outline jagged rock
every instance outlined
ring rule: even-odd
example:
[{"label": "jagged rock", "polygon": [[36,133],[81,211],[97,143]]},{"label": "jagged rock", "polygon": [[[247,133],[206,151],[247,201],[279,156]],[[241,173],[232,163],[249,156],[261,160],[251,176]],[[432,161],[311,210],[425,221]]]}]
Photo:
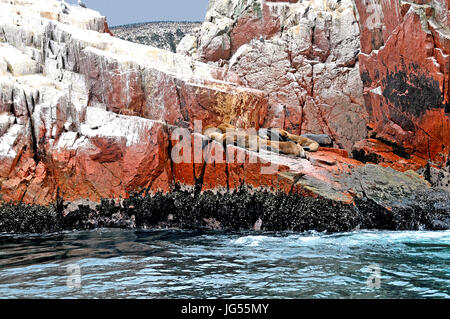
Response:
[{"label": "jagged rock", "polygon": [[32,59],[23,53],[19,50],[9,45],[0,44],[0,54],[6,64],[6,69],[1,73],[6,74],[8,70],[13,76],[19,76],[38,73],[38,64]]},{"label": "jagged rock", "polygon": [[377,138],[404,150],[408,157],[424,159],[419,162],[423,167],[428,159],[440,167],[444,164],[450,151],[450,122],[449,113],[450,91],[449,87],[450,43],[450,26],[447,0],[419,1],[399,1],[355,0],[361,33],[361,53],[359,59],[362,79],[364,84],[364,95],[367,109],[370,115],[370,125]]},{"label": "jagged rock", "polygon": [[[1,229],[25,229],[15,222],[3,222],[16,212],[9,203],[23,203],[41,206],[16,206],[34,214],[24,225],[40,217],[57,223],[54,228],[39,224],[32,231],[99,227],[192,226],[198,224],[218,228],[239,228],[240,224],[263,229],[295,229],[350,230],[357,227],[419,228],[421,217],[428,218],[423,224],[434,229],[448,227],[448,192],[437,191],[415,173],[397,171],[381,166],[390,166],[403,171],[412,164],[394,157],[407,158],[408,148],[389,140],[367,123],[358,61],[359,33],[350,2],[280,1],[211,1],[206,21],[197,41],[199,57],[220,56],[225,67],[200,62],[191,57],[124,41],[110,36],[105,17],[91,10],[61,16],[58,2],[51,0],[36,1],[0,0],[0,142],[0,202],[6,204]],[[232,145],[223,146],[202,136],[200,125],[216,125],[225,122],[246,129],[258,129],[265,126],[283,127],[292,131],[328,135],[336,148],[323,147],[305,159],[262,151],[257,153]],[[277,228],[269,206],[261,216],[246,217],[247,193],[233,199],[235,189],[269,195],[267,199],[255,194],[258,205],[275,205],[290,197],[292,206],[279,204],[291,213],[291,222]],[[212,216],[210,200],[227,200],[238,209],[224,205],[224,215]],[[172,209],[178,213],[189,204],[202,206],[202,212],[196,212],[195,207],[177,215],[165,214]],[[379,213],[386,217],[391,210],[403,221],[389,219],[387,223],[377,220]],[[297,207],[305,209],[312,222],[298,217]],[[355,160],[347,156],[350,149],[357,155]],[[382,165],[364,165],[373,159]],[[419,212],[417,217],[408,217],[411,211]],[[371,140],[364,140],[368,133],[374,135]],[[391,162],[385,160],[392,150]],[[409,160],[417,164],[413,154]],[[260,217],[261,226],[254,226]]]},{"label": "jagged rock", "polygon": [[444,168],[439,169],[428,164],[427,166],[419,170],[419,172],[425,179],[431,183],[431,185],[437,188],[440,188],[445,190],[450,191],[450,164],[449,166],[447,162],[447,167],[442,167]]},{"label": "jagged rock", "polygon": [[375,163],[384,166],[390,167],[400,171],[417,170],[426,165],[426,160],[420,157],[413,155],[412,156],[407,153],[405,149],[396,144],[389,143],[389,141],[370,138],[360,141],[355,144],[353,148],[353,158],[365,163]]},{"label": "jagged rock", "polygon": [[1,38],[7,43],[0,44],[0,57],[7,65],[5,75],[1,77],[0,111],[1,115],[0,156],[0,179],[3,202],[16,201],[45,205],[55,200],[57,194],[69,200],[88,198],[95,201],[105,198],[126,197],[129,191],[150,187],[155,190],[168,190],[171,180],[166,123],[192,128],[195,120],[202,121],[204,125],[229,121],[244,127],[258,127],[265,115],[266,99],[264,92],[240,87],[238,75],[163,50],[130,43],[110,36],[107,32],[106,20],[95,11],[85,10],[78,16],[78,8],[71,8],[71,14],[67,17],[60,15],[58,1],[23,2],[0,1]]},{"label": "jagged rock", "polygon": [[358,65],[359,41],[359,32],[351,1],[261,1],[257,0],[245,1],[241,0],[225,1],[210,1],[206,18],[198,38],[198,56],[205,61],[229,60],[228,67],[240,76],[245,85],[269,92],[269,104],[268,115],[264,123],[264,127],[280,127],[297,134],[304,133],[327,134],[331,136],[336,145],[350,151],[354,143],[366,137],[367,133],[366,126],[368,115],[364,107],[363,88]]},{"label": "jagged rock", "polygon": [[[422,167],[429,159],[441,167],[449,152],[450,141],[449,136],[449,33],[448,4],[445,0],[404,2],[371,0],[339,1],[224,1],[216,0],[210,2],[206,18],[198,38],[198,52],[194,55],[205,61],[215,61],[228,60],[227,67],[240,75],[245,85],[267,91],[269,95],[269,110],[264,125],[282,127],[294,133],[324,133],[331,136],[336,146],[351,151],[357,142],[367,137],[366,124],[370,127],[370,134],[377,134],[380,141],[404,150],[407,157],[399,167],[404,170]],[[388,158],[385,165],[391,165],[392,161]]]},{"label": "jagged rock", "polygon": [[196,56],[197,50],[198,41],[196,37],[191,35],[186,35],[186,36],[182,38],[182,39],[178,45],[176,51],[179,55],[180,54],[188,56]]},{"label": "jagged rock", "polygon": [[348,182],[355,186],[355,190],[365,197],[372,200],[383,207],[391,207],[397,205],[402,205],[400,198],[407,198],[412,196],[422,190],[429,188],[429,184],[424,178],[414,171],[408,171],[404,173],[401,173],[389,167],[386,168],[378,165],[368,164],[367,165],[358,167],[354,174],[350,177],[351,181]]}]

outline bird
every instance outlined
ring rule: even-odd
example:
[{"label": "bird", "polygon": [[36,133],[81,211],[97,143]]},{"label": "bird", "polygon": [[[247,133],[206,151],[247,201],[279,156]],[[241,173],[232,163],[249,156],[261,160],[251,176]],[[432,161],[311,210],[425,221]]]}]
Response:
[{"label": "bird", "polygon": [[87,8],[85,4],[80,0],[78,0],[78,5],[83,8]]}]

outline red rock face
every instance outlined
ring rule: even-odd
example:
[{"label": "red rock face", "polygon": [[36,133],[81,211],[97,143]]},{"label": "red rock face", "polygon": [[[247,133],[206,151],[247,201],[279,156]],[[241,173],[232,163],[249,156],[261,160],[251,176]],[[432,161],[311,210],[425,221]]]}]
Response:
[{"label": "red rock face", "polygon": [[56,198],[55,190],[50,179],[48,178],[46,165],[42,162],[37,163],[33,160],[31,152],[26,152],[21,154],[20,159],[14,163],[5,163],[3,160],[0,164],[12,169],[7,176],[0,178],[0,180],[4,179],[1,192],[1,202],[10,202],[14,203],[18,202],[22,202],[30,204],[47,205],[54,202]]},{"label": "red rock face", "polygon": [[[228,28],[218,31],[215,37],[206,41],[208,43],[201,44],[201,59],[205,61],[214,61],[229,60],[234,53],[243,45],[248,43],[254,39],[269,39],[281,31],[281,25],[280,16],[272,11],[265,2],[273,4],[274,2],[285,3],[297,3],[299,0],[272,0],[259,3],[238,3],[238,6],[244,8],[238,17],[232,17],[236,20]],[[227,19],[232,18],[230,15]]]},{"label": "red rock face", "polygon": [[[370,115],[372,130],[371,135],[384,142],[398,149],[402,149],[402,158],[392,165],[397,167],[399,162],[405,162],[404,169],[421,167],[428,159],[439,165],[445,163],[450,150],[450,106],[449,72],[450,70],[449,39],[440,28],[449,28],[448,18],[439,18],[441,5],[444,9],[449,7],[445,0],[437,0],[432,3],[434,10],[427,6],[418,6],[415,10],[408,4],[399,5],[397,1],[370,2],[369,7],[366,2],[357,0],[356,4],[360,18],[361,34],[361,47],[360,64],[361,74],[364,84],[364,93],[367,109]],[[371,141],[356,146],[356,150],[380,155],[376,147],[369,151]],[[394,163],[388,155],[378,161],[389,163]],[[423,3],[417,0],[418,5]]]},{"label": "red rock face", "polygon": [[[186,80],[166,73],[156,69],[149,68],[142,72],[137,64],[124,65],[112,58],[103,56],[87,51],[82,54],[80,66],[80,73],[86,76],[89,93],[88,105],[105,104],[108,110],[118,114],[143,117],[148,119],[163,121],[169,124],[193,128],[195,120],[202,121],[203,125],[218,124],[225,122],[244,127],[254,127],[259,128],[263,121],[267,111],[267,98],[264,92],[257,90],[238,87],[239,78],[231,72],[227,76],[218,72],[211,74],[218,79],[192,79]],[[154,89],[157,82],[158,90]]]},{"label": "red rock face", "polygon": [[356,151],[353,154],[356,159],[366,162],[376,163],[385,167],[390,167],[400,171],[417,170],[423,167],[427,164],[426,160],[415,155],[407,155],[405,151],[386,144],[379,140],[375,139],[366,139],[355,144]]},{"label": "red rock face", "polygon": [[[231,54],[233,54],[243,45],[248,43],[253,39],[262,37],[265,38],[269,38],[281,31],[280,17],[274,14],[267,5],[263,5],[262,11],[260,7],[256,8],[254,7],[249,9],[239,17],[230,35],[231,41]],[[293,2],[291,1],[271,1],[274,2]]]},{"label": "red rock face", "polygon": [[[2,190],[3,201],[46,205],[55,201],[58,194],[68,201],[87,199],[98,203],[102,198],[125,199],[133,192],[146,189],[152,192],[168,192],[175,183],[199,191],[230,189],[236,189],[243,186],[268,189],[316,197],[320,196],[347,203],[352,202],[353,198],[348,192],[348,186],[339,181],[339,176],[351,173],[356,168],[363,164],[348,158],[348,154],[325,148],[316,153],[310,155],[310,161],[280,156],[270,153],[256,153],[234,146],[225,147],[213,141],[206,145],[201,135],[197,134],[188,135],[190,141],[180,141],[162,124],[149,122],[150,126],[142,130],[143,139],[136,145],[127,145],[127,137],[92,137],[77,149],[55,147],[50,151],[51,158],[44,159],[36,165],[30,154],[22,156],[23,160],[15,166],[15,170],[8,181],[4,182]],[[175,149],[181,142],[184,148],[180,148],[184,153],[176,153]]]},{"label": "red rock face", "polygon": [[[103,198],[120,200],[128,197],[131,193],[143,190],[168,192],[176,184],[192,188],[198,191],[235,189],[245,186],[297,193],[306,196],[323,197],[342,202],[350,203],[353,199],[344,180],[340,181],[338,176],[345,176],[363,164],[349,158],[346,152],[333,149],[324,149],[310,155],[310,160],[277,155],[269,152],[255,153],[239,147],[229,145],[225,147],[215,142],[208,142],[199,134],[192,134],[185,128],[183,132],[187,139],[180,140],[174,131],[177,127],[163,124],[155,121],[114,114],[107,111],[91,107],[87,110],[85,123],[80,129],[84,136],[79,136],[73,132],[63,132],[55,142],[42,135],[38,153],[33,152],[33,138],[27,135],[19,135],[14,149],[16,153],[15,157],[1,160],[1,202],[23,202],[29,204],[47,205],[55,202],[59,195],[67,201],[75,201],[87,199],[97,203]],[[98,121],[104,126],[91,126]]]},{"label": "red rock face", "polygon": [[356,22],[352,5],[348,2],[312,4],[308,1],[253,1],[238,1],[235,8],[223,6],[220,1],[213,3],[210,8],[199,38],[199,54],[205,61],[217,61],[217,54],[209,55],[209,50],[214,53],[225,46],[220,45],[216,51],[212,42],[227,39],[230,43],[230,55],[220,57],[228,61],[229,69],[238,74],[244,85],[267,92],[269,97],[267,115],[263,123],[263,127],[280,127],[294,134],[313,133],[330,135],[336,147],[350,151],[355,142],[365,138],[367,134],[366,125],[369,117],[364,106],[363,87],[360,76],[358,60],[359,46],[359,30]]},{"label": "red rock face", "polygon": [[95,137],[90,139],[87,145],[77,150],[63,149],[56,149],[52,151],[51,165],[49,169],[61,196],[68,200],[77,200],[85,198],[98,201],[102,198],[125,198],[133,191],[138,191],[148,188],[155,190],[169,191],[170,162],[168,152],[168,136],[163,124],[154,123],[150,128],[143,130],[142,134],[147,136],[139,144],[127,145],[126,137],[120,138]]},{"label": "red rock face", "polygon": [[177,154],[182,142],[184,149],[187,153],[182,154],[186,162],[172,162],[173,182],[192,187],[198,191],[237,189],[244,186],[267,189],[289,193],[296,193],[308,196],[316,197],[320,196],[338,201],[349,203],[353,201],[353,197],[348,192],[349,188],[343,180],[339,181],[339,176],[351,173],[354,169],[363,165],[361,162],[348,158],[348,154],[337,152],[333,149],[322,149],[316,153],[311,153],[309,160],[277,155],[269,152],[256,153],[245,149],[230,145],[224,146],[215,142],[211,142],[202,149],[202,137],[198,134],[192,134],[189,141],[172,141],[172,150]]},{"label": "red rock face", "polygon": [[[76,201],[82,199],[89,199],[96,202],[103,198],[112,198],[116,199],[125,198],[132,192],[148,188],[157,191],[168,191],[171,184],[171,169],[168,148],[169,144],[167,130],[163,124],[146,120],[140,120],[138,140],[129,141],[131,135],[119,134],[109,137],[101,134],[83,137],[79,139],[74,138],[71,143],[63,143],[51,141],[43,136],[37,154],[33,150],[33,142],[31,137],[26,135],[18,135],[15,157],[3,158],[0,163],[1,202],[22,202],[28,204],[47,205],[55,202],[58,195],[69,201]],[[78,147],[73,147],[73,143],[78,143]],[[65,132],[59,139],[64,139]]]},{"label": "red rock face", "polygon": [[104,25],[104,32],[110,34],[108,35],[114,36],[113,34],[110,30],[107,22],[105,20]]},{"label": "red rock face", "polygon": [[[88,199],[97,202],[104,198],[123,199],[133,192],[143,190],[168,192],[176,183],[199,191],[235,189],[244,185],[352,203],[355,195],[354,180],[347,181],[367,161],[403,171],[423,167],[429,158],[438,163],[446,161],[450,144],[449,103],[449,38],[438,27],[449,20],[435,4],[446,4],[441,0],[433,0],[434,11],[427,6],[422,8],[428,23],[426,31],[420,18],[406,3],[401,6],[395,1],[381,1],[382,20],[375,19],[364,0],[356,0],[361,28],[361,54],[357,62],[358,50],[353,50],[358,34],[350,30],[346,45],[340,38],[347,30],[332,33],[332,28],[353,25],[353,15],[339,16],[324,9],[310,19],[307,7],[288,30],[281,32],[280,5],[266,4],[270,2],[298,3],[294,0],[268,1],[260,10],[250,6],[238,17],[230,35],[229,46],[222,46],[223,52],[211,52],[211,61],[233,54],[243,45],[253,43],[228,70],[184,61],[184,57],[164,54],[142,48],[147,64],[122,53],[123,43],[100,41],[81,49],[82,43],[52,36],[55,51],[45,49],[48,74],[38,74],[40,92],[22,78],[13,78],[2,87],[0,99],[0,170],[1,202],[20,202],[43,205],[54,203],[58,195],[69,201]],[[265,152],[255,153],[239,147],[204,141],[196,130],[197,120],[204,126],[226,122],[242,128],[281,127],[298,134],[308,132],[329,134],[339,148],[322,148],[307,160]],[[64,80],[45,77],[58,75],[77,78],[72,84],[78,88],[65,87]],[[173,133],[176,129],[185,128],[186,140],[175,139]],[[370,116],[369,139],[359,140],[367,134],[366,123]],[[108,52],[93,48],[97,45],[113,48]],[[356,159],[349,158],[349,150],[354,146]],[[362,87],[359,71],[364,85],[364,99],[358,90]],[[45,32],[62,33],[55,27]],[[182,154],[172,153],[183,145]]]},{"label": "red rock face", "polygon": [[[250,6],[232,18],[234,22],[230,30],[231,54],[238,52],[237,57],[233,57],[231,69],[240,75],[245,85],[269,92],[268,113],[263,125],[281,127],[296,134],[307,133],[324,133],[331,136],[336,146],[350,151],[354,146],[365,145],[364,152],[368,152],[367,143],[354,144],[369,135],[389,147],[393,147],[407,165],[395,166],[404,170],[420,166],[429,159],[439,164],[445,163],[449,150],[449,117],[450,107],[449,58],[450,42],[447,31],[449,27],[448,0],[420,1],[413,1],[414,5],[391,0],[356,0],[355,4],[360,30],[360,55],[351,55],[346,51],[353,51],[352,32],[339,30],[349,38],[340,39],[336,30],[351,28],[345,14],[329,16],[330,8],[313,9],[319,12],[317,16],[309,17],[310,8],[301,14],[304,20],[293,23],[293,16],[286,20],[284,10],[288,10],[289,4],[298,1],[265,1],[262,6]],[[362,83],[355,80],[352,68],[360,71]],[[249,45],[243,53],[237,50],[245,44]],[[314,24],[314,28],[307,30],[308,21]],[[283,2],[285,6],[275,5],[271,2]],[[300,24],[299,30],[293,29],[293,24]],[[292,39],[286,36],[290,31],[294,35]],[[216,61],[211,57],[205,56],[205,60]],[[343,10],[342,4],[337,4],[338,10]],[[392,158],[386,158],[386,163],[392,163]],[[371,128],[370,133],[365,129],[366,125]],[[414,162],[410,158],[423,159]],[[279,34],[283,26],[283,35]]]}]

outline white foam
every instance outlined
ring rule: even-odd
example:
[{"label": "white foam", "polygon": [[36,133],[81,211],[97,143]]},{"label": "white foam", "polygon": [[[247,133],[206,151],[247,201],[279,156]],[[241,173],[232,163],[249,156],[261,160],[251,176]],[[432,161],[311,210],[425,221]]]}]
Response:
[{"label": "white foam", "polygon": [[263,236],[244,236],[246,237],[241,237],[237,239],[233,240],[232,239],[232,244],[237,245],[239,245],[253,247],[259,246],[263,241],[273,239],[273,237]]}]

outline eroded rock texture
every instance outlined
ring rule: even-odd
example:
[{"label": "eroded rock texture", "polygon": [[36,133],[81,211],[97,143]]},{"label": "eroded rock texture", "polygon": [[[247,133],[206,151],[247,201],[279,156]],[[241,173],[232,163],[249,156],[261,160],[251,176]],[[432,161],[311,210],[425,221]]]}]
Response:
[{"label": "eroded rock texture", "polygon": [[368,114],[364,106],[363,89],[359,68],[358,55],[360,51],[359,30],[351,1],[274,1],[246,0],[219,1],[210,1],[208,12],[199,37],[194,45],[198,51],[183,49],[183,52],[192,52],[203,61],[219,61],[238,74],[246,86],[266,91],[269,95],[269,109],[263,125],[267,127],[281,127],[295,134],[314,133],[324,133],[331,136],[336,146],[350,151],[354,143],[366,137]]},{"label": "eroded rock texture", "polygon": [[[183,41],[178,54],[121,40],[110,36],[105,17],[91,10],[73,6],[64,14],[58,1],[0,0],[0,203],[21,203],[46,206],[52,205],[50,219],[56,218],[62,229],[94,220],[96,226],[123,225],[131,228],[142,213],[152,220],[144,225],[154,226],[163,221],[146,215],[146,202],[136,201],[136,206],[127,200],[131,193],[140,192],[146,196],[159,192],[182,191],[185,205],[195,205],[186,210],[187,218],[206,220],[215,225],[214,214],[219,214],[222,227],[235,216],[225,214],[232,206],[220,211],[204,203],[198,216],[193,215],[199,198],[212,198],[216,201],[237,189],[263,190],[308,199],[308,214],[321,214],[314,205],[337,205],[345,212],[345,225],[328,229],[347,230],[358,226],[357,217],[372,210],[391,220],[390,212],[410,217],[412,212],[423,212],[410,228],[414,229],[435,223],[421,221],[429,210],[436,213],[436,228],[448,228],[449,194],[443,190],[436,194],[430,183],[441,187],[430,177],[428,181],[413,171],[425,165],[420,159],[438,159],[438,146],[448,146],[448,108],[448,43],[441,10],[426,10],[442,4],[437,0],[426,5],[401,6],[396,24],[389,19],[377,32],[364,29],[364,14],[356,15],[350,1],[295,1],[211,0],[206,20],[198,37],[190,36]],[[244,128],[281,127],[295,133],[324,133],[330,135],[334,143],[334,148],[322,147],[305,160],[264,151],[257,153],[232,145],[224,146],[204,139],[197,127],[223,122]],[[111,199],[106,209],[108,222],[98,222],[97,205],[103,199]],[[302,219],[301,209],[290,208],[299,229],[316,226]],[[380,220],[369,215],[361,227],[378,227]],[[424,43],[417,50],[407,43],[413,36]],[[155,207],[172,198],[148,200]],[[389,112],[391,105],[399,104],[402,113]],[[271,201],[259,198],[254,205],[269,205]],[[293,207],[305,207],[303,201],[293,200]],[[322,230],[328,217],[318,216]],[[14,215],[14,209],[5,206],[7,216]],[[420,142],[426,137],[428,156]],[[258,216],[266,224],[269,213]],[[208,190],[217,195],[201,197]],[[183,213],[179,223],[173,224],[183,227]],[[334,216],[341,211],[326,210]],[[408,114],[409,122],[399,115]],[[285,201],[282,196],[272,203]],[[426,15],[416,14],[420,8]],[[237,214],[246,214],[243,207]]]},{"label": "eroded rock texture", "polygon": [[269,95],[269,110],[263,126],[279,126],[296,133],[325,133],[331,135],[337,147],[352,150],[355,158],[404,170],[421,168],[429,161],[440,168],[447,160],[450,142],[449,117],[449,3],[445,0],[424,1],[370,0],[340,1],[329,0],[311,1],[272,1],[244,0],[222,1],[211,1],[201,32],[194,41],[190,36],[191,49],[186,49],[186,42],[181,54],[186,52],[202,60],[223,64],[240,75],[245,85],[266,91]]},{"label": "eroded rock texture", "polygon": [[360,142],[354,150],[365,157],[377,157],[379,163],[390,163],[398,160],[411,163],[410,167],[423,167],[429,159],[437,166],[443,166],[447,161],[450,145],[450,124],[449,113],[450,91],[449,86],[450,42],[449,4],[448,0],[412,1],[399,1],[355,0],[361,31],[361,53],[359,57],[366,107],[370,115],[371,136],[377,139],[381,147],[391,151],[385,152],[369,147],[370,141]]},{"label": "eroded rock texture", "polygon": [[172,182],[169,147],[168,124],[192,129],[195,119],[209,125],[226,121],[244,127],[260,127],[267,108],[267,100],[264,92],[242,87],[238,75],[167,51],[127,42],[110,36],[107,32],[106,20],[95,11],[71,6],[68,14],[62,13],[59,1],[0,1],[0,86],[0,178],[2,202],[16,201],[44,205],[54,201],[58,195],[70,200],[85,198],[98,201],[102,198],[116,198],[127,195],[129,191],[145,188],[168,190]]}]

